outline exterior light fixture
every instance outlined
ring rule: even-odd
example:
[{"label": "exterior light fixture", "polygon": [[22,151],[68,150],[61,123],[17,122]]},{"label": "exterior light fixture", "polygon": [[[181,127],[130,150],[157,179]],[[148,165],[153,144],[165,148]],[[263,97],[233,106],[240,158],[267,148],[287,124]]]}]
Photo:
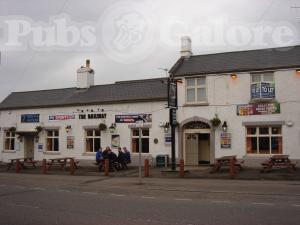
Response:
[{"label": "exterior light fixture", "polygon": [[223,132],[225,132],[226,133],[228,128],[227,123],[228,122],[224,121],[222,127]]},{"label": "exterior light fixture", "polygon": [[164,132],[167,133],[169,132],[169,128],[170,126],[169,122],[166,122],[164,126]]},{"label": "exterior light fixture", "polygon": [[112,123],[110,127],[109,128],[110,133],[114,133],[116,129],[116,123]]},{"label": "exterior light fixture", "polygon": [[23,136],[19,135],[17,138],[19,142],[23,142]]},{"label": "exterior light fixture", "polygon": [[66,133],[69,133],[72,127],[70,126],[72,125],[68,125],[65,127]]},{"label": "exterior light fixture", "polygon": [[233,73],[231,75],[232,80],[233,79],[237,79],[237,74]]},{"label": "exterior light fixture", "polygon": [[35,136],[35,142],[38,143],[39,141],[39,136]]}]

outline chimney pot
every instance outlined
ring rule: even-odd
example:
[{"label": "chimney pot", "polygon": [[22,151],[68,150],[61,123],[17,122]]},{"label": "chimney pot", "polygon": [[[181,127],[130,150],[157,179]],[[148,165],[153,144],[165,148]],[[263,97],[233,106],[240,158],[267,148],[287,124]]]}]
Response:
[{"label": "chimney pot", "polygon": [[192,55],[191,38],[188,36],[184,36],[182,37],[181,38],[181,50],[180,52],[182,57],[188,58]]},{"label": "chimney pot", "polygon": [[86,67],[89,68],[90,68],[90,60],[88,59],[86,59]]}]

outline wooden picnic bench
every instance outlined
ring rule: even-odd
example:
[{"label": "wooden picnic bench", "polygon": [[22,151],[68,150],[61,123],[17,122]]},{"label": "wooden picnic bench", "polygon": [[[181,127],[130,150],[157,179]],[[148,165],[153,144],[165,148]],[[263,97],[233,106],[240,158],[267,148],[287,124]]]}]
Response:
[{"label": "wooden picnic bench", "polygon": [[7,163],[7,170],[9,170],[12,166],[16,166],[18,161],[20,163],[21,169],[26,169],[28,165],[29,166],[33,166],[31,167],[36,168],[36,163],[37,165],[38,161],[34,160],[31,158],[16,158],[14,159],[10,159],[10,161],[11,162]]},{"label": "wooden picnic bench", "polygon": [[210,165],[214,168],[212,168],[211,173],[219,172],[222,167],[226,167],[229,168],[231,163],[231,161],[233,161],[234,167],[238,167],[240,171],[241,169],[242,171],[242,165],[244,162],[244,160],[238,160],[236,155],[231,155],[233,156],[225,156],[220,158],[216,158],[216,162],[213,164]]},{"label": "wooden picnic bench", "polygon": [[74,160],[74,158],[72,157],[65,157],[61,158],[56,158],[50,159],[46,162],[47,168],[48,169],[49,169],[54,166],[57,166],[61,168],[62,170],[66,168],[66,166],[71,164],[71,158],[72,160],[73,158],[74,162],[75,169],[78,169],[78,163],[81,161],[77,160]]},{"label": "wooden picnic bench", "polygon": [[283,168],[287,168],[291,171],[289,172],[294,172],[296,169],[296,162],[292,162],[289,158],[289,155],[273,155],[273,156],[268,159],[270,160],[263,161],[261,164],[263,168],[262,167],[262,172],[268,172],[272,170],[273,168],[277,168],[279,169]]}]

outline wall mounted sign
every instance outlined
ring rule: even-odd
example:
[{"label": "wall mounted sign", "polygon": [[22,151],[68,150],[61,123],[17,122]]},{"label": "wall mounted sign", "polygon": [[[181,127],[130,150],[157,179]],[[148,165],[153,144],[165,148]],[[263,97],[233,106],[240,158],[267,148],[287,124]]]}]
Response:
[{"label": "wall mounted sign", "polygon": [[111,146],[112,148],[116,148],[120,147],[120,135],[112,135],[111,138]]},{"label": "wall mounted sign", "polygon": [[171,139],[171,134],[165,134],[165,144],[171,144],[172,138]]},{"label": "wall mounted sign", "polygon": [[67,136],[67,149],[73,149],[74,147],[74,138],[75,140],[74,136]]},{"label": "wall mounted sign", "polygon": [[22,114],[21,117],[21,123],[38,123],[39,121],[39,116],[41,115],[37,114]]},{"label": "wall mounted sign", "polygon": [[262,115],[275,114],[279,114],[280,112],[280,104],[278,103],[256,103],[258,104],[253,104],[237,105],[237,115],[241,116],[254,115]]},{"label": "wall mounted sign", "polygon": [[60,115],[49,115],[49,121],[57,121],[68,120],[75,119],[75,115],[73,114],[64,114]]},{"label": "wall mounted sign", "polygon": [[105,119],[106,117],[106,113],[99,113],[95,114],[79,114],[79,119]]},{"label": "wall mounted sign", "polygon": [[261,83],[255,83],[251,85],[251,99],[274,99],[275,97],[275,84],[273,83],[263,82],[259,82]]},{"label": "wall mounted sign", "polygon": [[43,144],[39,144],[41,143],[37,144],[38,153],[39,152],[43,152]]},{"label": "wall mounted sign", "polygon": [[222,132],[220,136],[220,142],[221,148],[231,148],[231,135],[230,133],[226,133]]},{"label": "wall mounted sign", "polygon": [[115,123],[135,123],[142,120],[144,124],[145,123],[149,123],[152,122],[152,114],[129,114],[127,115],[116,115],[115,118]]}]

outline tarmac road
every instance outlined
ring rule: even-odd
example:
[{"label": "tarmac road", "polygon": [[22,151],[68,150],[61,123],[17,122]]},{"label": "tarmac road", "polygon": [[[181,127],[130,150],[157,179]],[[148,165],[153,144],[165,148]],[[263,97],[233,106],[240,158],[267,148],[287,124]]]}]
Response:
[{"label": "tarmac road", "polygon": [[52,225],[56,224],[77,225],[83,224],[90,225],[102,224],[107,225],[161,225],[181,225],[185,224],[210,225],[222,225],[231,224],[256,225],[260,224],[273,225],[296,225],[300,224],[300,182],[279,182],[221,180],[177,179],[144,179],[145,185],[136,185],[136,179],[128,178],[104,178],[69,176],[50,176],[0,173],[0,225]]}]

